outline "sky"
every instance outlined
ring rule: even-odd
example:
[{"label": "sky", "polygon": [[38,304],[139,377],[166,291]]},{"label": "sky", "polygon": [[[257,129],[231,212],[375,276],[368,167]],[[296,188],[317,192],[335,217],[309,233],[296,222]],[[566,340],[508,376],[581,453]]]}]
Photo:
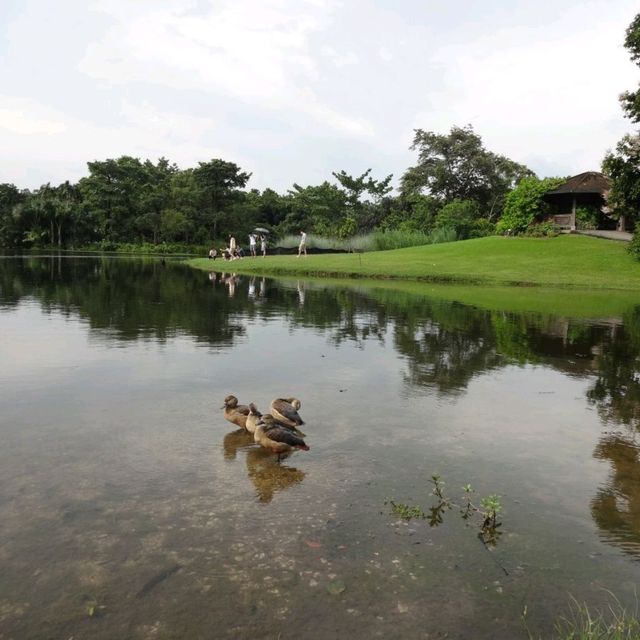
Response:
[{"label": "sky", "polygon": [[635,0],[483,0],[56,0],[0,0],[0,180],[25,188],[77,179],[87,174],[86,162],[127,155],[155,160],[164,156],[184,169],[214,158],[223,158],[252,173],[248,187],[285,191],[294,184],[319,184],[341,169],[356,175],[370,168],[377,179],[393,173],[395,183],[418,156],[410,148],[415,128],[446,134],[452,126],[472,125],[488,149],[531,167],[539,176],[570,175],[599,168],[605,152],[634,127],[623,116],[617,97],[622,91],[637,88],[640,73],[623,46],[625,30],[640,8]]}]

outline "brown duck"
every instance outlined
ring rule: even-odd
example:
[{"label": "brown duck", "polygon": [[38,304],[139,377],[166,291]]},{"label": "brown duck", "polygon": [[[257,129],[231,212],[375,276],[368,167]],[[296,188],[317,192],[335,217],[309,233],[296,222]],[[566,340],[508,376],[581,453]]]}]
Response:
[{"label": "brown duck", "polygon": [[290,452],[298,449],[305,450],[309,450],[309,448],[301,437],[297,435],[291,430],[278,424],[272,415],[265,413],[257,423],[254,435],[254,440],[263,447],[277,454],[279,459],[281,454]]},{"label": "brown duck", "polygon": [[248,406],[238,404],[238,400],[234,395],[230,395],[225,398],[223,407],[224,411],[223,414],[225,419],[243,429],[247,430],[246,423],[250,410]]},{"label": "brown duck", "polygon": [[249,403],[249,413],[246,419],[245,429],[250,433],[254,434],[258,423],[262,415],[257,409],[256,405],[253,403]]},{"label": "brown duck", "polygon": [[301,406],[301,402],[296,398],[277,398],[271,401],[270,411],[275,420],[285,426],[297,430],[299,426],[305,424],[298,412]]}]

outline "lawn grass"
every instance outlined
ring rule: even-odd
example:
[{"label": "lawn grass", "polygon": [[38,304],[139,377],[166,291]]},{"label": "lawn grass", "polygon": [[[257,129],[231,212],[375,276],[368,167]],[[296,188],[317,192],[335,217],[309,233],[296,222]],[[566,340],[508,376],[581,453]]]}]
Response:
[{"label": "lawn grass", "polygon": [[626,252],[626,243],[574,235],[563,235],[555,238],[529,238],[489,237],[450,243],[406,248],[402,249],[352,254],[311,255],[299,258],[291,255],[239,260],[229,263],[199,259],[189,260],[188,264],[197,268],[249,274],[384,278],[403,279],[465,284],[574,287],[605,290],[612,289],[640,291],[640,264]]}]

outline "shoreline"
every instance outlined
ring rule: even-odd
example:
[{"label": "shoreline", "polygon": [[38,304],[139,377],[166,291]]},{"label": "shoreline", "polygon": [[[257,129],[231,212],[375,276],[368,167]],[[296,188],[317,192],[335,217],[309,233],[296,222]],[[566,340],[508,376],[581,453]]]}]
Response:
[{"label": "shoreline", "polygon": [[277,277],[302,277],[401,282],[406,281],[427,284],[528,288],[548,287],[566,290],[640,292],[640,263],[626,252],[626,247],[620,243],[581,236],[563,236],[545,239],[529,238],[507,238],[493,237],[393,250],[352,254],[338,254],[310,256],[299,258],[295,256],[273,256],[250,258],[228,262],[200,258],[184,260],[185,264],[200,270]]}]

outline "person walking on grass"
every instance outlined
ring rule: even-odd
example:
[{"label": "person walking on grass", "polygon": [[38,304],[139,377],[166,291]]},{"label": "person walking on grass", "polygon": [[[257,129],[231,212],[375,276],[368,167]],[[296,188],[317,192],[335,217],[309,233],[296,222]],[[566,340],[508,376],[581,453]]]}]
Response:
[{"label": "person walking on grass", "polygon": [[307,234],[302,230],[300,230],[300,242],[298,250],[298,258],[304,252],[305,257],[307,256],[306,243]]},{"label": "person walking on grass", "polygon": [[252,232],[249,236],[250,253],[252,257],[256,257],[256,235]]},{"label": "person walking on grass", "polygon": [[261,248],[262,256],[266,258],[267,244],[267,240],[265,235],[261,235],[260,238],[261,244]]}]

